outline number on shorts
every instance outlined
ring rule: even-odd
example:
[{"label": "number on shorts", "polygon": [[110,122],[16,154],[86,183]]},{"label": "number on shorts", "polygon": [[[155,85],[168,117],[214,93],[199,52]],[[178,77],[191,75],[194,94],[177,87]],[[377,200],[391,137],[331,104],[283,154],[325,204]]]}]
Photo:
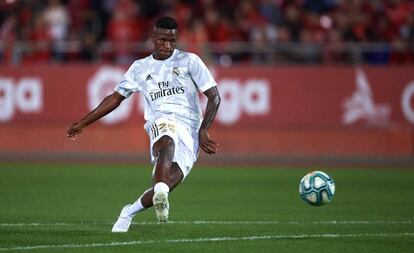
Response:
[{"label": "number on shorts", "polygon": [[151,127],[151,131],[152,139],[154,139],[158,137],[160,133],[165,133],[169,131],[175,134],[175,125],[168,123],[164,122],[157,125],[155,122]]}]

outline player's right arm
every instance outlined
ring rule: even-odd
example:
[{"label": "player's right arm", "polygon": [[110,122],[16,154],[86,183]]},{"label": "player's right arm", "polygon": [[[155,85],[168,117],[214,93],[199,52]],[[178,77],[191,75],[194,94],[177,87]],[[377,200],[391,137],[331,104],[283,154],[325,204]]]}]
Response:
[{"label": "player's right arm", "polygon": [[113,92],[112,94],[105,97],[99,105],[92,111],[79,121],[74,123],[70,125],[66,132],[68,138],[74,140],[76,136],[81,133],[83,129],[97,120],[103,117],[111,112],[118,107],[125,98],[124,96],[117,92]]}]

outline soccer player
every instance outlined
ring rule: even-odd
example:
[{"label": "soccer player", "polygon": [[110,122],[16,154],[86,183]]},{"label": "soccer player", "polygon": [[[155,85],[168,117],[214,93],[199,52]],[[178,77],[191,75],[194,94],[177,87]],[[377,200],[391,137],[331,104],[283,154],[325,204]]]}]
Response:
[{"label": "soccer player", "polygon": [[[120,105],[122,101],[134,92],[141,92],[145,98],[145,110],[144,117],[146,121],[144,127],[150,137],[150,145],[151,161],[154,165],[153,174],[153,186],[148,189],[133,203],[123,207],[118,219],[113,226],[112,232],[127,232],[135,214],[153,206],[158,221],[167,222],[169,214],[169,193],[181,182],[186,178],[198,156],[199,147],[208,154],[215,154],[218,149],[218,144],[210,138],[208,131],[213,122],[220,103],[220,98],[216,83],[206,66],[197,55],[175,49],[178,29],[176,21],[170,17],[161,17],[156,22],[152,35],[152,41],[154,45],[153,53],[145,58],[135,61],[126,72],[123,79],[116,86],[113,93],[105,98],[97,107],[78,122],[71,125],[67,131],[67,137],[73,139],[86,127],[112,111]],[[198,92],[202,92],[207,96],[208,100],[204,118],[199,103]]]}]

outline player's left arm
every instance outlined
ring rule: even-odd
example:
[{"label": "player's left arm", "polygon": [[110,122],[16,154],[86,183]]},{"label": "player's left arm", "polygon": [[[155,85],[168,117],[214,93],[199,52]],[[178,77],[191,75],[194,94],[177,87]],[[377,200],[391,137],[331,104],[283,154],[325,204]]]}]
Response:
[{"label": "player's left arm", "polygon": [[204,92],[208,99],[206,110],[199,132],[199,140],[200,148],[204,150],[207,154],[215,154],[218,149],[218,145],[215,141],[210,138],[208,131],[213,122],[219,107],[221,99],[218,90],[216,86],[214,86]]}]

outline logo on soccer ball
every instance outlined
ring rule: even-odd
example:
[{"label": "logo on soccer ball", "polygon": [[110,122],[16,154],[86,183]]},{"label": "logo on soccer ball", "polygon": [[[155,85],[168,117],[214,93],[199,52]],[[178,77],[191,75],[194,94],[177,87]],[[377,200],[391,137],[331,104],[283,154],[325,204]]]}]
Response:
[{"label": "logo on soccer ball", "polygon": [[331,201],[335,193],[335,184],[333,179],[329,175],[324,172],[320,171],[314,171],[309,173],[304,176],[300,182],[299,187],[299,192],[302,199],[307,203],[313,206],[320,206],[325,204]]}]

